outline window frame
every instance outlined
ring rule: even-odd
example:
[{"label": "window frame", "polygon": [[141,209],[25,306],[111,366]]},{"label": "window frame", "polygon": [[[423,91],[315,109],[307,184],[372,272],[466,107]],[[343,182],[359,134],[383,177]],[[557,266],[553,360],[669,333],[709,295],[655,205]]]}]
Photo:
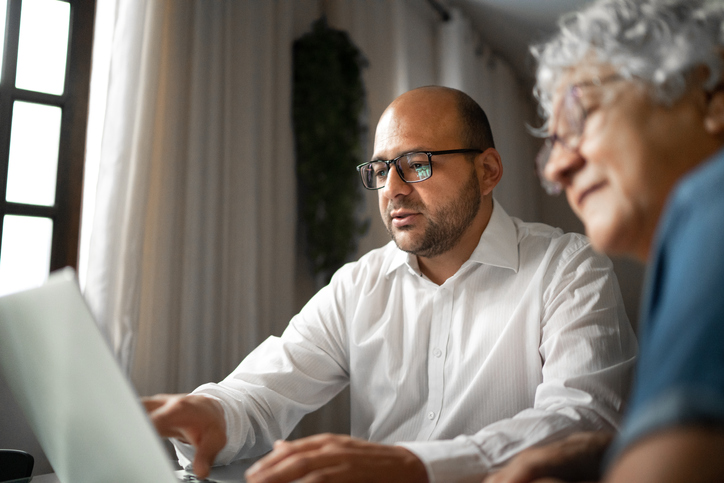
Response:
[{"label": "window frame", "polygon": [[[50,271],[69,266],[77,269],[83,184],[88,106],[95,11],[95,0],[60,0],[70,4],[69,38],[65,77],[65,87],[62,96],[24,90],[15,87],[22,0],[8,0],[5,37],[2,64],[2,80],[0,84],[0,251],[2,240],[3,220],[5,215],[20,215],[50,218],[53,223],[53,230],[50,263]],[[26,101],[60,107],[62,110],[56,184],[56,197],[54,206],[41,206],[8,202],[5,198],[8,170],[11,126],[13,105],[14,101]]]}]

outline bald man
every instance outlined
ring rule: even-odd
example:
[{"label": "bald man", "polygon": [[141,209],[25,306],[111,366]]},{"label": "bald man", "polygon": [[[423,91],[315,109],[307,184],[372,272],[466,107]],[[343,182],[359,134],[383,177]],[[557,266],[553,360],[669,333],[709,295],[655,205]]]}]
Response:
[{"label": "bald man", "polygon": [[[477,481],[525,448],[585,429],[616,430],[637,346],[622,305],[618,286],[609,259],[594,253],[585,237],[510,217],[492,196],[504,170],[484,111],[460,90],[428,86],[401,95],[384,111],[376,130],[373,160],[358,167],[364,187],[378,192],[380,214],[393,241],[342,267],[290,323],[281,337],[271,337],[254,350],[221,384],[205,384],[189,395],[159,395],[144,401],[160,435],[174,438],[182,465],[193,461],[194,471],[203,478],[211,466],[271,452],[247,471],[248,482],[332,481],[421,482]],[[326,403],[349,384],[351,391],[351,436],[324,434],[289,442],[283,441],[302,417]]]}]

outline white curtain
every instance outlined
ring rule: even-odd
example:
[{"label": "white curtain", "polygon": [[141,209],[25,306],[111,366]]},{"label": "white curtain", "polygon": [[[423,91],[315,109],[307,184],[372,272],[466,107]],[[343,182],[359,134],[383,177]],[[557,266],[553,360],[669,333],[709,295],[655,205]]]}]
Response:
[{"label": "white curtain", "polygon": [[[107,113],[103,129],[103,160],[98,177],[97,188],[99,195],[93,208],[98,216],[94,224],[91,254],[93,263],[81,277],[86,283],[86,297],[93,308],[101,328],[105,330],[123,367],[128,368],[138,303],[138,272],[133,265],[123,261],[138,259],[141,246],[142,231],[135,221],[144,212],[148,193],[147,158],[150,143],[148,125],[153,123],[158,71],[147,67],[159,63],[163,18],[163,4],[151,3],[136,6],[126,2],[115,5],[117,12],[112,39],[114,54],[113,65],[107,65]],[[91,129],[95,128],[96,119],[90,118]]]},{"label": "white curtain", "polygon": [[173,0],[117,1],[112,16],[113,30],[94,214],[85,277],[85,295],[118,356],[141,394],[163,391],[186,391],[205,381],[221,379],[254,347],[270,333],[280,333],[293,313],[296,220],[294,159],[290,112],[291,80],[291,44],[295,36],[294,15],[312,21],[316,11],[300,1],[259,1],[180,2]]},{"label": "white curtain", "polygon": [[[364,73],[368,111],[367,156],[371,156],[375,125],[383,110],[397,95],[421,85],[442,84],[463,89],[481,103],[488,113],[505,165],[505,177],[497,196],[512,214],[524,216],[533,209],[527,178],[517,176],[531,163],[523,123],[527,107],[510,69],[481,46],[467,20],[458,12],[445,24],[425,0],[228,0],[215,2],[164,0],[105,0],[98,10],[105,22],[95,36],[109,38],[107,62],[94,60],[92,103],[91,129],[99,131],[98,169],[89,166],[84,211],[92,219],[83,225],[86,248],[80,255],[85,294],[115,352],[141,394],[187,391],[204,382],[220,380],[269,334],[279,334],[310,293],[313,282],[296,256],[296,204],[291,106],[291,45],[323,11],[332,27],[347,31],[370,64]],[[344,396],[307,424],[306,433],[322,430],[343,431],[349,424]],[[369,234],[360,242],[359,255],[388,241],[378,211],[376,193],[368,192],[364,212],[372,222]]]}]

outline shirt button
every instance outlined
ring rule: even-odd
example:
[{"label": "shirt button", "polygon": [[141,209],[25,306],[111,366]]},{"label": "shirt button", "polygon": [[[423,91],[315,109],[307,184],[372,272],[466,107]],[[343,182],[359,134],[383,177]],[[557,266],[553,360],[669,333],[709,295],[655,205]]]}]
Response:
[{"label": "shirt button", "polygon": [[427,415],[428,419],[432,420],[433,418],[434,420],[435,414],[434,412],[433,412],[429,412]]},{"label": "shirt button", "polygon": [[437,358],[441,357],[442,353],[442,351],[441,350],[436,348],[433,352],[433,355]]}]

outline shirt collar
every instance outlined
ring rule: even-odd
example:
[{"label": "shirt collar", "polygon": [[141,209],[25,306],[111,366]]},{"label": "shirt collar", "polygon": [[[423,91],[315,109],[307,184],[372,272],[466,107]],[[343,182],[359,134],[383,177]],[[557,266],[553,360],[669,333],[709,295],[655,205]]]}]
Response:
[{"label": "shirt collar", "polygon": [[[494,200],[492,214],[476,248],[468,261],[509,269],[517,273],[519,268],[519,260],[517,230],[513,221],[498,202]],[[408,269],[420,276],[420,272],[416,256],[405,252],[395,246],[395,252],[385,273],[386,276],[402,266],[407,265]]]},{"label": "shirt collar", "polygon": [[519,268],[518,236],[516,227],[513,221],[498,202],[494,199],[494,205],[490,220],[482,235],[477,247],[471,255],[470,261],[493,266],[510,269],[517,273]]}]

